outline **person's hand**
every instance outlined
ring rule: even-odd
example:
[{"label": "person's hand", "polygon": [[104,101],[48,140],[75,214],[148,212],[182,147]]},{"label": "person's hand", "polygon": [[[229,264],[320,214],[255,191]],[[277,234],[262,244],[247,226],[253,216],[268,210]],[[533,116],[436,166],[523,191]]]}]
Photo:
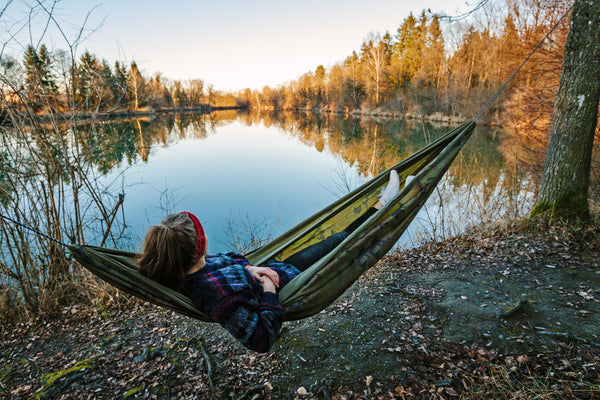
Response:
[{"label": "person's hand", "polygon": [[269,292],[276,293],[277,288],[275,284],[269,277],[265,275],[263,278],[262,282],[261,282],[263,289],[264,292]]},{"label": "person's hand", "polygon": [[279,286],[279,276],[276,271],[270,268],[264,267],[259,267],[248,265],[246,267],[253,277],[262,284],[264,281],[264,276],[270,279],[277,289]]}]

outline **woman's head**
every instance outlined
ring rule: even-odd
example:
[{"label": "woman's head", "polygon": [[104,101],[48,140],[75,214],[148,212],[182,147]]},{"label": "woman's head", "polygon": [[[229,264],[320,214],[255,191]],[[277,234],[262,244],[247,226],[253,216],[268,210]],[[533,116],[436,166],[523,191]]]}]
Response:
[{"label": "woman's head", "polygon": [[175,290],[184,291],[185,274],[206,253],[206,237],[201,225],[195,216],[189,213],[168,214],[160,224],[150,227],[147,232],[143,243],[142,256],[139,262],[140,267],[139,273]]}]

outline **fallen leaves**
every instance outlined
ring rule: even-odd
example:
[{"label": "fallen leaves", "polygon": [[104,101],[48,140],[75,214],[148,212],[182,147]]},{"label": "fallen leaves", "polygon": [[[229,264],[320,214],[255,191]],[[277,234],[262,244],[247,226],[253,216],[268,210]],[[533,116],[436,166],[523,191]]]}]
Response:
[{"label": "fallen leaves", "polygon": [[585,300],[592,300],[595,298],[589,293],[591,292],[582,291],[580,291],[576,293],[580,296]]},{"label": "fallen leaves", "polygon": [[296,393],[302,396],[306,395],[308,393],[307,389],[302,386],[300,387],[296,390]]},{"label": "fallen leaves", "polygon": [[[103,315],[80,306],[66,308],[54,318],[0,327],[0,398],[29,399],[42,387],[41,373],[61,371],[82,360],[94,357],[94,369],[63,390],[61,399],[96,398],[98,391],[120,397],[204,398],[299,399],[333,398],[338,399],[467,398],[469,392],[501,379],[500,371],[508,377],[506,382],[546,382],[557,394],[561,388],[583,391],[588,383],[600,384],[599,349],[563,331],[590,326],[587,338],[600,343],[597,333],[600,292],[597,288],[600,245],[593,243],[584,260],[574,250],[578,244],[549,228],[535,234],[507,230],[465,235],[387,257],[326,311],[306,321],[291,323],[275,352],[263,355],[247,352],[217,325],[204,324],[140,303],[116,306]],[[490,331],[483,328],[484,315],[508,310],[530,293],[528,308],[499,321],[492,319]],[[448,306],[439,305],[449,296],[442,283],[452,278],[458,285]],[[212,367],[213,384],[207,379],[207,356]],[[573,273],[585,274],[589,282],[578,282]],[[437,281],[425,282],[423,276],[439,274]],[[486,284],[480,288],[473,284],[478,279]],[[475,331],[475,340],[463,339]]]}]

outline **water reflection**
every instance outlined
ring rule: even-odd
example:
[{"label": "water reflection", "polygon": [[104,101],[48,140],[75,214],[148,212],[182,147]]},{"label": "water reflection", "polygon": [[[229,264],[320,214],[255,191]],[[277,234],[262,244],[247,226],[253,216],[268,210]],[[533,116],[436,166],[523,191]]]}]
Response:
[{"label": "water reflection", "polygon": [[[156,222],[167,212],[187,209],[206,216],[212,252],[238,246],[247,250],[245,243],[274,237],[364,182],[447,132],[452,127],[436,126],[419,121],[362,119],[287,113],[241,113],[226,111],[208,115],[186,114],[89,123],[75,127],[78,157],[101,174],[98,180],[107,193],[124,193],[124,212],[119,214],[113,226],[123,226],[124,246],[136,249],[146,227]],[[437,239],[456,234],[477,223],[527,214],[539,183],[535,170],[514,153],[520,147],[514,144],[515,137],[495,128],[479,127],[463,149],[434,194],[402,240],[403,245],[410,245],[421,240]],[[65,146],[43,146],[39,149],[53,148],[48,158],[54,171],[47,179],[69,181],[68,167],[62,168],[60,152]],[[1,168],[0,179],[4,204],[10,201],[7,169]],[[87,235],[87,242],[93,242],[94,235]]]},{"label": "water reflection", "polygon": [[[110,178],[120,177],[126,193],[126,222],[132,229],[132,243],[139,239],[147,225],[154,223],[166,212],[189,208],[206,215],[212,252],[237,246],[247,250],[248,237],[271,238],[294,225],[345,193],[446,133],[452,127],[436,126],[419,121],[362,119],[287,113],[239,113],[230,111],[204,115],[169,115],[147,120],[112,121],[80,128],[89,146],[88,157]],[[523,215],[529,211],[536,181],[514,161],[508,162],[500,150],[506,136],[496,128],[478,127],[474,135],[462,151],[438,189],[401,242],[406,247],[422,240],[437,239],[456,234],[476,223]],[[264,227],[258,230],[248,228],[253,225]]]}]

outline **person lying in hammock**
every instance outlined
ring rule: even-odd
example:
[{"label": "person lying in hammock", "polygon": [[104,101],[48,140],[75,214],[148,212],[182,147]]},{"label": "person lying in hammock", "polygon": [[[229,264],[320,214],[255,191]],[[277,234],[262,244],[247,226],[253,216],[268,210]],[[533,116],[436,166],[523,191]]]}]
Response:
[{"label": "person lying in hammock", "polygon": [[233,253],[223,253],[207,256],[207,239],[201,223],[196,216],[188,212],[167,215],[161,223],[149,228],[144,239],[141,258],[139,262],[139,272],[161,284],[190,296],[196,307],[219,323],[248,349],[259,352],[267,352],[276,340],[282,324],[284,311],[279,301],[278,292],[295,277],[332,250],[365,221],[399,192],[399,179],[396,171],[391,171],[389,184],[382,192],[378,202],[345,229],[281,261],[271,260],[262,266],[252,266],[244,256]]}]

